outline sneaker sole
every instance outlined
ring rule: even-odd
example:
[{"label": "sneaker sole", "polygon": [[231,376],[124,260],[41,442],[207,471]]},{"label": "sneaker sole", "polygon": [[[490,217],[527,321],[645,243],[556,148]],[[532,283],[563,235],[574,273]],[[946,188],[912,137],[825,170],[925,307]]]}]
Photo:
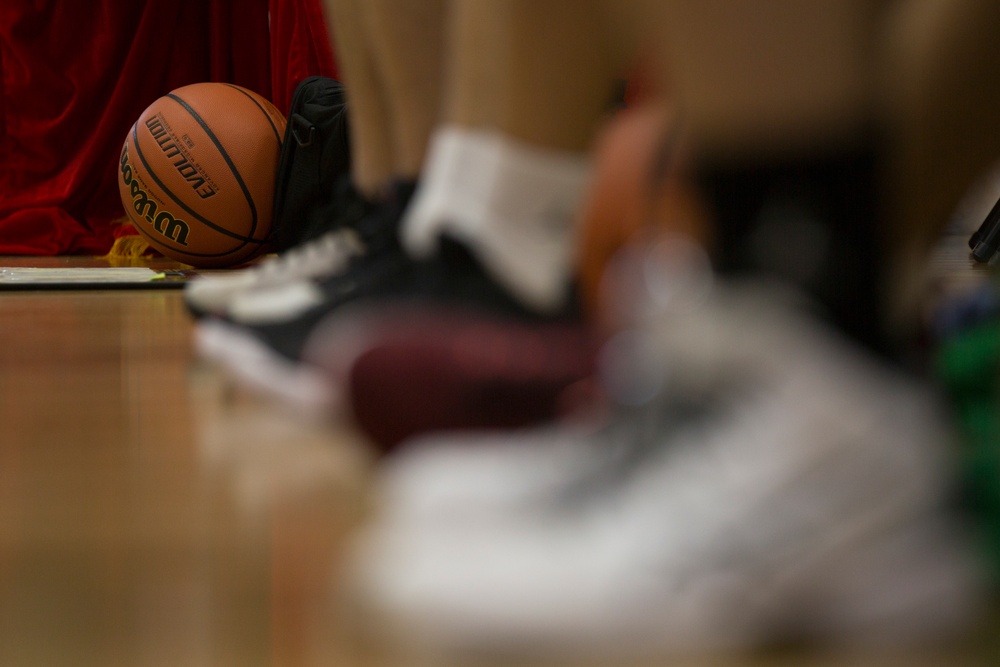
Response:
[{"label": "sneaker sole", "polygon": [[253,391],[274,397],[299,407],[316,410],[337,410],[343,403],[341,393],[325,374],[307,364],[295,363],[275,353],[264,343],[238,326],[234,326],[218,320],[202,321],[195,326],[194,341],[196,350],[201,357],[214,363],[226,370],[243,386]]}]

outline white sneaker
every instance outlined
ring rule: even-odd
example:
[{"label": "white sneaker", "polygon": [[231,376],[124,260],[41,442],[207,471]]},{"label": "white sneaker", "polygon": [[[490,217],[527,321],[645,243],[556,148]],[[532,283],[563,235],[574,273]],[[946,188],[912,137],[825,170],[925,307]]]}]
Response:
[{"label": "white sneaker", "polygon": [[661,431],[697,412],[702,401],[699,385],[689,384],[675,371],[670,383],[654,358],[671,352],[658,351],[648,332],[638,330],[652,316],[675,324],[703,302],[713,282],[709,260],[699,247],[682,238],[666,238],[652,244],[642,242],[630,246],[619,254],[608,285],[619,323],[634,326],[607,340],[600,353],[598,379],[606,394],[623,407],[609,420],[605,414],[586,421],[578,418],[569,423],[517,434],[501,433],[471,437],[467,434],[423,436],[410,440],[383,463],[379,499],[386,517],[402,521],[449,522],[491,511],[508,511],[512,506],[555,493],[569,493],[568,487],[583,489],[632,466]]},{"label": "white sneaker", "polygon": [[[409,441],[382,465],[379,499],[388,519],[404,521],[452,522],[465,515],[478,517],[485,511],[507,511],[513,506],[573,487],[597,484],[610,470],[631,466],[650,442],[705,403],[712,384],[728,367],[721,350],[736,347],[729,354],[746,349],[732,341],[716,340],[728,331],[728,324],[711,321],[708,309],[702,307],[714,281],[707,257],[696,247],[678,238],[651,244],[634,244],[618,255],[608,288],[615,290],[609,299],[617,310],[616,317],[626,328],[604,344],[599,361],[599,379],[607,394],[622,406],[607,426],[596,431],[596,424],[576,424],[570,428],[556,426],[513,437],[508,433],[471,437],[467,434],[425,436]],[[790,293],[756,294],[755,301],[789,300]],[[687,349],[673,349],[680,343]]]},{"label": "white sneaker", "polygon": [[471,435],[467,433],[425,435],[408,441],[383,462],[378,479],[377,502],[383,521],[413,525],[449,524],[465,521],[478,521],[488,515],[501,515],[551,501],[568,503],[633,472],[650,455],[648,450],[659,447],[663,431],[677,427],[684,421],[697,419],[697,413],[708,406],[658,404],[657,409],[621,410],[610,421],[574,419],[536,429]]},{"label": "white sneaker", "polygon": [[187,306],[195,315],[224,314],[238,297],[259,291],[271,290],[306,281],[320,280],[343,270],[351,259],[361,254],[364,249],[362,242],[353,230],[342,228],[325,233],[313,240],[273,257],[268,258],[246,269],[195,278],[185,286],[184,297]]},{"label": "white sneaker", "polygon": [[[512,492],[489,491],[484,498],[520,498],[515,502],[471,506],[447,521],[387,514],[362,535],[345,580],[395,628],[407,628],[419,642],[455,650],[541,652],[620,658],[668,653],[741,649],[793,638],[855,644],[920,642],[963,629],[978,607],[977,581],[960,528],[943,510],[951,487],[950,434],[935,397],[912,380],[886,368],[759,289],[716,288],[709,302],[685,317],[648,323],[656,362],[664,375],[698,390],[708,408],[697,418],[661,428],[640,462],[579,493],[578,466],[570,466],[566,481],[545,473],[539,487],[518,472],[522,464],[495,467]],[[441,493],[439,485],[463,463],[453,442],[436,475],[429,461],[411,479],[410,497],[430,498]],[[534,437],[538,448],[562,449],[567,433],[557,431]],[[406,472],[398,465],[387,482],[399,486]],[[502,445],[491,439],[491,456],[503,460]],[[469,457],[489,458],[475,452],[478,439],[468,438]],[[528,465],[522,449],[513,456]]]}]

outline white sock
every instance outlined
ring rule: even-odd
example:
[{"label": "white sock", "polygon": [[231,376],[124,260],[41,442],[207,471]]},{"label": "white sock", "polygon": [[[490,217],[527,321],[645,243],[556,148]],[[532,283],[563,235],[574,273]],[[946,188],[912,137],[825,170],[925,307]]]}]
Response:
[{"label": "white sock", "polygon": [[563,306],[576,249],[576,212],[590,171],[586,154],[533,147],[495,132],[449,127],[435,132],[417,193],[403,220],[402,237],[407,249],[417,257],[432,254],[443,231],[468,245],[494,278],[525,304],[541,311],[551,311]]}]

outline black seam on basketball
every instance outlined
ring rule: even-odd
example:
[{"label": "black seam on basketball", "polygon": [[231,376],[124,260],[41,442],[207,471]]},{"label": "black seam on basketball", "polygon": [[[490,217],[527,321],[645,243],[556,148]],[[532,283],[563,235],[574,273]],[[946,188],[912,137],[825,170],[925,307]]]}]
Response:
[{"label": "black seam on basketball", "polygon": [[256,207],[253,198],[235,165],[217,137],[208,125],[188,103],[174,93],[168,93],[167,97],[173,100],[183,107],[202,128],[218,150],[221,156],[226,162],[237,181],[250,207],[252,216],[250,232],[249,237],[253,237],[257,227],[258,216]]},{"label": "black seam on basketball", "polygon": [[[147,161],[139,143],[136,122],[132,129],[132,143],[135,148],[136,153],[146,172],[167,196],[185,211],[202,223],[221,234],[242,242],[244,246],[251,243],[265,243],[265,240],[257,240],[240,235],[217,225],[202,216],[192,209],[177,197],[160,179]],[[178,252],[185,252],[179,248]]]},{"label": "black seam on basketball", "polygon": [[[151,242],[154,247],[157,245],[166,245],[161,236],[155,235],[147,231],[140,222],[135,219],[130,211],[126,207],[126,214],[134,229],[141,235]],[[251,244],[244,244],[232,250],[219,253],[198,253],[185,250],[175,250],[180,255],[186,255],[191,257],[208,258],[222,258],[240,252],[247,252],[247,246]],[[167,255],[161,249],[161,253]]]},{"label": "black seam on basketball", "polygon": [[224,85],[233,89],[244,95],[256,106],[260,109],[270,125],[275,136],[280,151],[280,149],[282,142],[282,138],[271,116],[264,107],[260,104],[258,100],[245,89],[232,84],[224,83]]}]

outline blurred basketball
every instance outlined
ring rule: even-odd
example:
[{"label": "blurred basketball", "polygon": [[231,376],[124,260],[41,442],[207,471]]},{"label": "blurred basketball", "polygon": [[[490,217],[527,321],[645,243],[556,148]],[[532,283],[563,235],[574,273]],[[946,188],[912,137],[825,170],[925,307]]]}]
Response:
[{"label": "blurred basketball", "polygon": [[123,205],[132,224],[150,245],[166,256],[196,267],[217,268],[245,263],[268,249],[276,173],[286,119],[267,99],[245,88],[225,83],[200,83],[181,87],[153,102],[140,116],[129,132],[121,154],[118,181]]}]

